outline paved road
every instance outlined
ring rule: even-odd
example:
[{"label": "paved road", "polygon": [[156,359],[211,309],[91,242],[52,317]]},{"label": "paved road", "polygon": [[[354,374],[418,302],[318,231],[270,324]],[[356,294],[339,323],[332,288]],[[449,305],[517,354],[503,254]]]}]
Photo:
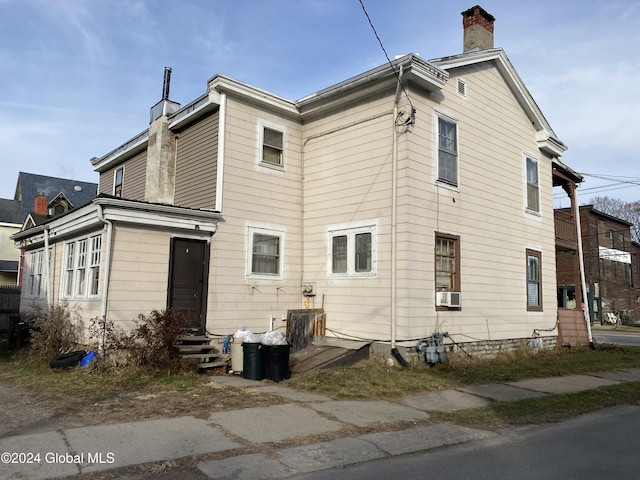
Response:
[{"label": "paved road", "polygon": [[637,439],[640,428],[640,406],[624,406],[578,417],[560,423],[509,430],[496,437],[459,446],[387,459],[296,477],[296,479],[317,480],[344,478],[351,480],[386,480],[398,478],[436,478],[440,480],[487,480],[514,478],[519,480],[558,479],[601,480],[605,478],[620,480],[637,479],[640,471],[640,458],[638,454]]},{"label": "paved road", "polygon": [[595,331],[597,332],[593,332],[593,338],[596,343],[608,343],[620,345],[635,346],[640,346],[640,335],[632,333],[616,333],[610,332],[602,333]]}]

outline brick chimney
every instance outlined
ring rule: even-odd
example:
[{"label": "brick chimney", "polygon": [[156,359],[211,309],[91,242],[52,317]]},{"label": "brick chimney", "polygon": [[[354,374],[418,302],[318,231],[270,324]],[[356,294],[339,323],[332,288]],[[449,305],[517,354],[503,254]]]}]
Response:
[{"label": "brick chimney", "polygon": [[465,52],[476,49],[484,50],[494,48],[494,26],[495,18],[478,5],[477,5],[461,13],[463,17],[464,40],[463,51]]},{"label": "brick chimney", "polygon": [[48,215],[48,199],[42,191],[34,198],[34,213],[41,215]]}]

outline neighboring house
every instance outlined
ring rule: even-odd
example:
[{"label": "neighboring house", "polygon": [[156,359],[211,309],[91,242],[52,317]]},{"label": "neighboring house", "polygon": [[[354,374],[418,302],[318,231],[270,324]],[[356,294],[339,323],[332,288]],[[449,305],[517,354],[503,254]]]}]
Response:
[{"label": "neighboring house", "polygon": [[20,251],[14,247],[14,243],[11,239],[12,235],[20,231],[23,224],[22,210],[20,202],[16,200],[4,199],[0,199],[0,286],[7,285],[17,285],[18,279],[19,263]]},{"label": "neighboring house", "polygon": [[37,215],[37,219],[41,221],[53,216],[60,215],[74,208],[84,205],[94,198],[98,192],[98,185],[94,183],[27,173],[19,172],[14,199],[20,202],[22,210],[22,221],[26,220],[29,215]]},{"label": "neighboring house", "polygon": [[[627,323],[635,323],[640,321],[638,309],[638,246],[631,239],[631,223],[596,210],[592,205],[580,206],[580,213],[584,263],[585,267],[585,282],[587,286],[589,311],[592,322],[605,323],[617,318]],[[558,296],[559,306],[567,306],[574,301],[575,286],[573,279],[577,259],[574,254],[558,255],[557,266]],[[556,218],[561,218],[567,213],[567,209],[560,209],[555,212]]]},{"label": "neighboring house", "polygon": [[[13,200],[1,200],[7,208],[0,210],[0,224],[13,221],[17,228],[9,233],[6,237],[21,230],[27,229],[37,225],[45,223],[52,218],[63,214],[92,200],[97,194],[97,184],[93,183],[21,172],[19,173]],[[13,274],[14,284],[21,284],[20,271],[23,267],[20,251],[8,237],[5,245],[0,245],[0,266],[15,267]]]},{"label": "neighboring house", "polygon": [[428,61],[413,53],[294,102],[218,74],[209,80],[205,94],[182,108],[168,98],[167,76],[164,97],[152,110],[149,128],[91,163],[100,176],[98,197],[86,206],[13,236],[29,256],[24,284],[47,286],[23,297],[23,309],[35,302],[66,300],[81,307],[84,319],[105,316],[126,329],[140,313],[167,306],[190,311],[193,329],[224,336],[245,325],[255,331],[281,327],[289,309],[324,309],[327,335],[372,340],[393,347],[413,349],[418,339],[446,331],[458,342],[503,345],[540,335],[545,344],[555,343],[557,317],[553,185],[562,185],[570,196],[582,178],[558,160],[566,148],[556,136],[502,49],[493,48],[493,17],[478,6],[463,12],[465,53]]}]

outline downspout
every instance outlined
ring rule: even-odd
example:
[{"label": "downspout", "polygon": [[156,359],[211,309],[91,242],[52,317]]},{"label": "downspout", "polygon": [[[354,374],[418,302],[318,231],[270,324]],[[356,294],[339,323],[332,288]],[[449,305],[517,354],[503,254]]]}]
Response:
[{"label": "downspout", "polygon": [[580,215],[578,200],[578,191],[577,186],[574,189],[574,196],[573,203],[577,234],[580,277],[583,301],[584,306],[583,311],[585,321],[587,329],[589,343],[593,344],[591,325],[586,285],[584,268],[584,263],[581,228]]},{"label": "downspout", "polygon": [[112,222],[104,217],[103,205],[98,205],[98,218],[105,226],[107,232],[106,247],[106,253],[104,261],[105,269],[103,277],[103,290],[101,312],[102,319],[106,321],[107,310],[108,306],[108,297],[110,273],[112,250],[112,244],[113,226]]},{"label": "downspout", "polygon": [[397,180],[398,133],[396,124],[398,113],[398,104],[400,100],[401,90],[401,84],[403,73],[403,68],[400,64],[393,109],[393,135],[392,158],[392,208],[391,231],[391,352],[393,356],[399,364],[406,367],[408,364],[398,350],[396,345],[397,339],[397,271]]},{"label": "downspout", "polygon": [[52,282],[50,267],[49,246],[49,242],[50,226],[46,225],[43,232],[44,234],[44,259],[46,271],[47,285],[47,306],[51,306],[52,304],[51,300]]}]

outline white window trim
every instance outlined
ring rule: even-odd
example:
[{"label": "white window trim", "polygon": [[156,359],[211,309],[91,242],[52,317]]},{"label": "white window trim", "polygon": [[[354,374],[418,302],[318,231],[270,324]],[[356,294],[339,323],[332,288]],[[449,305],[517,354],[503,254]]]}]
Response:
[{"label": "white window trim", "polygon": [[[524,209],[525,213],[535,217],[541,217],[542,208],[541,201],[541,188],[540,181],[541,177],[540,172],[540,163],[539,159],[535,156],[525,152],[523,154],[523,170],[524,190],[523,201]],[[538,184],[538,211],[529,208],[528,195],[527,163],[527,162],[528,159],[532,160],[536,164]]]},{"label": "white window trim", "polygon": [[[100,297],[100,287],[98,286],[96,294],[91,292],[93,274],[97,267],[98,273],[98,277],[100,280],[100,271],[102,267],[102,239],[98,244],[100,251],[98,255],[97,263],[91,262],[95,254],[93,247],[97,244],[93,241],[95,237],[101,237],[101,233],[76,239],[65,243],[64,250],[64,259],[62,267],[62,275],[60,287],[60,297],[66,299],[94,299]],[[83,267],[79,266],[80,250],[79,246],[82,241],[86,241],[85,263]],[[84,269],[84,286],[83,291],[78,292],[78,281],[80,268]],[[68,269],[68,256],[69,249],[72,244],[74,245],[73,264],[72,269]],[[67,293],[67,286],[69,281],[71,281],[71,293]]]},{"label": "white window trim", "polygon": [[[460,125],[458,121],[451,116],[434,110],[433,119],[433,143],[434,147],[433,154],[433,168],[434,184],[454,191],[460,191],[460,150],[459,146],[460,142]],[[457,156],[456,181],[456,185],[440,180],[439,175],[439,119],[441,118],[456,125],[456,150]]]},{"label": "white window trim", "polygon": [[[288,133],[285,126],[261,119],[262,120],[258,120],[257,129],[257,137],[258,141],[257,148],[257,162],[258,166],[278,171],[284,171],[287,163],[287,157],[286,153],[287,149]],[[264,127],[283,133],[282,165],[277,165],[263,161],[263,154],[264,132]]]},{"label": "white window trim", "polygon": [[[285,234],[284,230],[250,226],[247,228],[246,275],[248,279],[274,281],[280,281],[284,279],[284,263],[285,241]],[[252,273],[253,249],[254,233],[266,235],[275,236],[279,237],[279,259],[278,274]]]},{"label": "white window trim", "polygon": [[[340,228],[336,228],[329,230],[326,241],[327,245],[327,277],[332,278],[374,277],[377,275],[377,224],[368,224],[366,225]],[[357,272],[355,269],[356,245],[355,236],[363,233],[371,233],[371,271],[365,272]],[[347,236],[347,271],[343,273],[333,273],[333,238],[337,236]]]},{"label": "white window trim", "polygon": [[49,248],[49,269],[45,263],[46,257],[44,248],[29,252],[26,255],[25,270],[24,275],[26,279],[26,284],[23,289],[24,298],[39,299],[46,299],[48,296],[48,272],[50,271],[52,259],[52,248]]}]

